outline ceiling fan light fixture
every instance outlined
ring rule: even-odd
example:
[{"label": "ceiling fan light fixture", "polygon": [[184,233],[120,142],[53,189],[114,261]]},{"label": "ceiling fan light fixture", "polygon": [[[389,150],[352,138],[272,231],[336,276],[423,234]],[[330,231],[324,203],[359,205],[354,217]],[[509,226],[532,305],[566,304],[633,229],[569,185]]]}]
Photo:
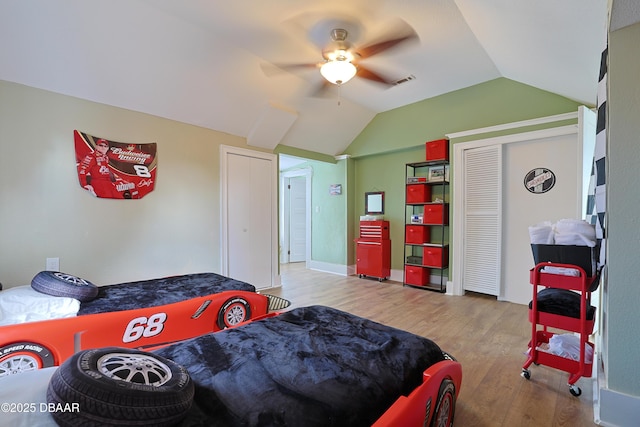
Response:
[{"label": "ceiling fan light fixture", "polygon": [[333,84],[340,85],[345,83],[355,76],[357,70],[354,64],[346,60],[341,60],[331,60],[326,62],[321,66],[320,71],[321,75],[328,81]]}]

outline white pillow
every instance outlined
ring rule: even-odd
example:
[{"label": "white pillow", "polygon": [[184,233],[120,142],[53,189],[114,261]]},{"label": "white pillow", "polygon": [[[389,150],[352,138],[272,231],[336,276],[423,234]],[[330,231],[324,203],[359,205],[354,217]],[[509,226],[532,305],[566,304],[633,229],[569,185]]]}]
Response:
[{"label": "white pillow", "polygon": [[31,286],[25,285],[0,291],[0,326],[34,321],[47,320],[65,317],[72,317],[76,315],[80,306],[80,301],[76,299],[67,297],[58,297],[44,294],[33,289]]}]

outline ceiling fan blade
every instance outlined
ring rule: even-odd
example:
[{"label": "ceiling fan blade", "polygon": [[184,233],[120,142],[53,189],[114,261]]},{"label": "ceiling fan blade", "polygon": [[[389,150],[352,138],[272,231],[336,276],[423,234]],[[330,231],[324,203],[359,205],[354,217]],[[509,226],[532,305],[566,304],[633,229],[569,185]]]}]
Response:
[{"label": "ceiling fan blade", "polygon": [[380,41],[375,42],[361,48],[356,49],[356,54],[363,59],[376,55],[390,49],[394,48],[399,45],[411,41],[418,41],[419,37],[415,31],[410,25],[403,21],[399,21],[392,30],[388,31],[387,36]]},{"label": "ceiling fan blade", "polygon": [[302,72],[308,70],[316,69],[320,66],[316,63],[311,63],[289,64],[267,63],[261,63],[261,67],[266,76],[272,76],[284,72],[295,73]]},{"label": "ceiling fan blade", "polygon": [[382,84],[389,86],[393,85],[396,79],[391,79],[384,76],[379,73],[372,71],[372,70],[361,65],[358,65],[358,70],[356,76],[367,80]]}]

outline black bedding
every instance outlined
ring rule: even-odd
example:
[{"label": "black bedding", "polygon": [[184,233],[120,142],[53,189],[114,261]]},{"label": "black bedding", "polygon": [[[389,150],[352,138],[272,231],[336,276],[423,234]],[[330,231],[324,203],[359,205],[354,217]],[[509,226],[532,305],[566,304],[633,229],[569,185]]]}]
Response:
[{"label": "black bedding", "polygon": [[127,310],[172,303],[229,290],[237,290],[255,292],[255,287],[247,283],[213,273],[200,273],[117,284],[99,287],[98,296],[93,300],[81,303],[78,315]]},{"label": "black bedding", "polygon": [[321,305],[295,309],[277,316],[190,340],[161,349],[157,353],[187,367],[196,387],[194,406],[182,426],[369,426],[402,394],[407,394],[422,382],[422,373],[426,368],[444,359],[441,349],[431,340]]},{"label": "black bedding", "polygon": [[[565,289],[551,288],[546,288],[537,293],[537,307],[538,311],[559,315],[571,317],[579,319],[581,312],[581,300],[580,294]],[[590,306],[587,309],[586,317],[589,321],[594,319],[596,307]],[[532,309],[532,302],[529,302],[529,308]]]}]

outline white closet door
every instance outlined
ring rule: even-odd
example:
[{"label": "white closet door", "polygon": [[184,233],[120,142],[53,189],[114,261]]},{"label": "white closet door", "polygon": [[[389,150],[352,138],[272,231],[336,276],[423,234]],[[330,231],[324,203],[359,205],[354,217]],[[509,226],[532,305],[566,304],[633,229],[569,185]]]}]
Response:
[{"label": "white closet door", "polygon": [[276,194],[277,171],[274,160],[259,153],[254,154],[248,150],[230,149],[223,151],[223,249],[223,274],[238,280],[245,281],[259,288],[274,286],[277,263],[276,206]]},{"label": "white closet door", "polygon": [[463,287],[465,291],[473,291],[498,296],[500,291],[501,217],[502,146],[490,146],[467,150],[464,154],[464,166],[466,173],[464,177],[464,232],[463,242],[464,248]]}]

